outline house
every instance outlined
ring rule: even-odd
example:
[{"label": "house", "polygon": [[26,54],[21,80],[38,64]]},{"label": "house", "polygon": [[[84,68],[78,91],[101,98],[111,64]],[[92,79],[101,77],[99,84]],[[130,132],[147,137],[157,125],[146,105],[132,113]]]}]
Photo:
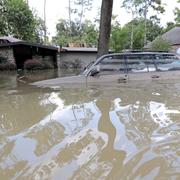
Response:
[{"label": "house", "polygon": [[[162,35],[161,38],[169,42],[171,46],[171,52],[175,53],[179,55],[180,55],[180,27],[175,27],[173,28],[167,32]],[[151,45],[152,41],[151,43],[149,43],[143,48],[148,49],[149,49]],[[156,39],[153,41],[154,42]]]},{"label": "house", "polygon": [[42,64],[48,68],[49,67],[53,68],[57,68],[57,55],[58,49],[57,47],[42,45],[34,43],[32,43],[21,40],[12,37],[8,37],[4,36],[6,37],[0,37],[0,64],[8,64],[15,65],[13,66],[17,69],[23,69],[26,62],[28,61],[30,62],[31,60],[31,64],[36,61]]},{"label": "house", "polygon": [[172,48],[172,52],[176,53],[180,55],[180,27],[175,27],[173,28],[169,31],[163,34],[162,37],[162,38],[166,40],[170,43]]}]

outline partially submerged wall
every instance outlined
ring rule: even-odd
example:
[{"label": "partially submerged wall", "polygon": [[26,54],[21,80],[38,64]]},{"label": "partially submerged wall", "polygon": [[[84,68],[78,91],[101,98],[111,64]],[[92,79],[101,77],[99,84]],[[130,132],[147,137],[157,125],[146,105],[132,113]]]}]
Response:
[{"label": "partially submerged wall", "polygon": [[97,53],[81,53],[67,52],[63,52],[65,53],[61,53],[58,58],[58,66],[63,69],[82,69],[86,66],[91,62],[96,60]]},{"label": "partially submerged wall", "polygon": [[0,70],[12,70],[16,69],[16,64],[14,56],[13,49],[9,47],[2,47],[4,48],[0,48]]},{"label": "partially submerged wall", "polygon": [[14,63],[15,65],[15,60],[13,52],[13,49],[9,47],[4,47],[0,49],[0,57],[4,57],[2,58],[6,59],[6,61],[10,63]]}]

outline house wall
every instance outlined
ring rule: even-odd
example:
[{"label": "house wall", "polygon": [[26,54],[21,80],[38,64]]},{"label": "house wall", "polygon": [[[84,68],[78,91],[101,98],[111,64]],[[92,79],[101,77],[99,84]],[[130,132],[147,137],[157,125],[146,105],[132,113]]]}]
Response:
[{"label": "house wall", "polygon": [[9,47],[2,47],[4,48],[0,48],[0,56],[6,59],[7,61],[8,62],[14,64],[15,64],[15,60],[13,52],[13,49]]},{"label": "house wall", "polygon": [[74,69],[72,68],[82,69],[86,66],[91,62],[96,60],[97,54],[96,52],[81,52],[83,53],[79,52],[62,52],[58,57],[58,67],[63,68],[61,69],[68,68]]},{"label": "house wall", "polygon": [[173,45],[172,48],[172,52],[177,54],[180,55],[180,54],[177,53],[180,51],[180,50],[177,50],[180,48],[180,44],[178,45]]}]

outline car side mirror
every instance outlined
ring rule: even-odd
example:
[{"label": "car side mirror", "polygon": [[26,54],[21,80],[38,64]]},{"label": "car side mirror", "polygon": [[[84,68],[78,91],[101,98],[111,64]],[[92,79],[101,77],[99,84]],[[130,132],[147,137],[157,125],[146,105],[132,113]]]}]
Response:
[{"label": "car side mirror", "polygon": [[100,71],[100,70],[99,66],[95,66],[90,72],[90,76],[94,76],[98,74]]}]

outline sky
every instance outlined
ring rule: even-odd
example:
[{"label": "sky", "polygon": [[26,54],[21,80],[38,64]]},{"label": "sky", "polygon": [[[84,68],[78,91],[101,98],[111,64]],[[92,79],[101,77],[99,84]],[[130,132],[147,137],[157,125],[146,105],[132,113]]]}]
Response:
[{"label": "sky", "polygon": [[[68,17],[68,8],[67,10],[68,4],[68,0],[46,0],[46,24],[48,28],[49,36],[51,37],[55,35],[56,31],[56,24],[60,18],[67,19]],[[165,8],[166,12],[162,15],[158,15],[161,19],[161,26],[165,26],[167,22],[174,21],[174,15],[173,11],[176,7],[180,6],[177,2],[177,0],[162,0],[162,2],[165,6]],[[121,25],[122,26],[131,20],[131,15],[127,13],[125,9],[121,7],[122,5],[122,0],[114,0],[113,9],[113,13],[114,15],[118,15],[118,20]],[[37,12],[38,15],[42,18],[44,17],[43,13],[44,9],[44,0],[28,0],[29,4],[30,7]],[[91,11],[87,13],[86,17],[84,18],[92,20],[97,16],[98,7],[99,9],[101,6],[101,0],[93,0],[93,7]],[[154,12],[153,12],[148,13],[152,15],[156,14]]]}]

